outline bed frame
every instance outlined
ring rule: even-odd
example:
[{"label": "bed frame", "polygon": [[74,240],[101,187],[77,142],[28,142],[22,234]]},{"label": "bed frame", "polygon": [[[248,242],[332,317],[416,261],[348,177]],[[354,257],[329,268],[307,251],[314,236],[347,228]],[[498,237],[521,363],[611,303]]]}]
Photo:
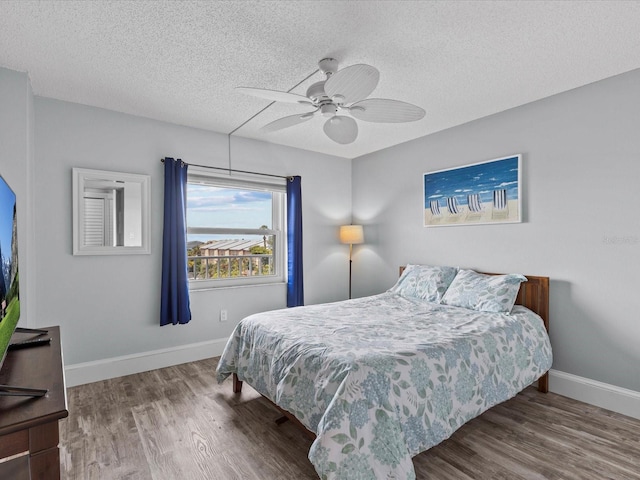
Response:
[{"label": "bed frame", "polygon": [[[542,318],[547,334],[549,331],[549,277],[533,276],[525,275],[528,281],[521,283],[520,289],[515,303],[523,306],[531,310],[537,314]],[[547,370],[538,380],[538,390],[543,393],[548,393],[549,387],[549,373]]]},{"label": "bed frame", "polygon": [[[523,306],[531,310],[537,314],[542,318],[546,330],[549,331],[549,277],[535,276],[525,275],[528,281],[521,283],[517,298],[515,303]],[[538,390],[543,393],[547,393],[549,388],[549,380],[548,371],[538,379]],[[313,439],[316,435],[306,429],[292,414],[276,406],[287,419],[302,427]],[[240,393],[242,389],[242,383],[234,372],[233,377],[233,393]],[[399,269],[400,276],[406,267],[402,266]],[[490,275],[500,275],[495,273],[478,272]],[[282,418],[277,420],[278,424],[285,420]]]}]

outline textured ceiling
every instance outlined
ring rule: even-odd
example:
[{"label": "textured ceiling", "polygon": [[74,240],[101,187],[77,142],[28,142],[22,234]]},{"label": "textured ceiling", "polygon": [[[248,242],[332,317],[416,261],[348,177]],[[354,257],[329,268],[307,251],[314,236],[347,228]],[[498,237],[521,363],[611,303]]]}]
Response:
[{"label": "textured ceiling", "polygon": [[[34,94],[225,133],[231,132],[270,102],[234,91],[234,86],[248,86],[287,91],[317,69],[317,61],[329,55],[339,60],[341,67],[363,62],[380,69],[380,82],[371,97],[396,99],[420,105],[427,113],[423,120],[405,124],[377,124],[358,121],[360,132],[356,143],[339,146],[324,136],[321,117],[275,133],[261,133],[258,128],[279,117],[309,110],[294,104],[275,104],[238,130],[235,135],[352,158],[640,67],[640,2],[626,1],[420,1],[237,1],[225,2],[159,1],[44,1],[40,2],[0,0],[0,66],[29,73]],[[293,91],[304,95],[307,85],[324,78],[320,72]]]}]

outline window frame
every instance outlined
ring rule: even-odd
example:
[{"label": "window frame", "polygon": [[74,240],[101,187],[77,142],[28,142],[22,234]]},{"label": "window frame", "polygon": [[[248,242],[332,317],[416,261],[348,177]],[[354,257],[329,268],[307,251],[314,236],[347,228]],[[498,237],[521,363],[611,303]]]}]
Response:
[{"label": "window frame", "polygon": [[242,190],[266,191],[272,193],[272,216],[271,229],[263,229],[212,227],[190,227],[188,223],[188,214],[186,220],[186,234],[235,235],[268,235],[274,238],[274,246],[272,252],[275,271],[274,275],[246,276],[204,279],[198,280],[189,278],[189,290],[193,291],[222,288],[251,286],[286,283],[286,179],[275,178],[259,179],[245,175],[235,175],[223,174],[202,168],[190,166],[187,176],[187,184],[201,185]]}]

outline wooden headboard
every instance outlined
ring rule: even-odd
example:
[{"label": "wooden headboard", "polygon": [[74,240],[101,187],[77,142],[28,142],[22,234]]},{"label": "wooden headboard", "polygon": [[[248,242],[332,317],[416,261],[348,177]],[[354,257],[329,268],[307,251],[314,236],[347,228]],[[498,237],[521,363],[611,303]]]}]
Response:
[{"label": "wooden headboard", "polygon": [[[517,298],[515,303],[523,306],[538,314],[542,319],[547,332],[549,332],[549,277],[535,276],[525,275],[527,282],[521,283]],[[545,373],[538,381],[538,389],[546,393],[548,390],[548,373]],[[406,266],[400,266],[399,272],[401,276]],[[477,272],[489,275],[501,275],[496,273]]]}]

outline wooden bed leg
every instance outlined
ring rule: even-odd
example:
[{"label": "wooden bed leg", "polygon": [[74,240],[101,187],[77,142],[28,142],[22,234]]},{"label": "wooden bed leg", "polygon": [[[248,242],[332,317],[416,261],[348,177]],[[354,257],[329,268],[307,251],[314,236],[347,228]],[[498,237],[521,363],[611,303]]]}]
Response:
[{"label": "wooden bed leg", "polygon": [[543,376],[538,379],[538,390],[543,393],[548,393],[549,387],[549,374],[547,371]]},{"label": "wooden bed leg", "polygon": [[271,402],[282,414],[282,416],[276,419],[275,422],[277,425],[281,425],[289,421],[297,427],[301,429],[309,439],[314,440],[316,439],[316,434],[307,429],[294,415]]},{"label": "wooden bed leg", "polygon": [[243,383],[241,380],[240,382],[236,373],[233,373],[233,392],[236,393],[240,393],[242,389],[242,385]]},{"label": "wooden bed leg", "polygon": [[275,422],[278,425],[280,425],[288,421],[289,419],[287,416],[283,415],[282,416],[276,419]]}]

